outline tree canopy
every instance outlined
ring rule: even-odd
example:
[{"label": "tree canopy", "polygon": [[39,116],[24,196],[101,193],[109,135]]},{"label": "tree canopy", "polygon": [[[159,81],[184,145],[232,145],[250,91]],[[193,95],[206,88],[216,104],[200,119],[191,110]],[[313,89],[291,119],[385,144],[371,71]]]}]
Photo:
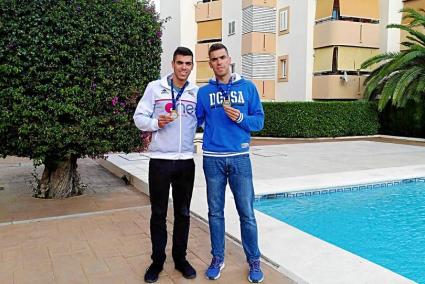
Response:
[{"label": "tree canopy", "polygon": [[389,52],[381,54],[371,58],[363,63],[361,68],[365,69],[371,66],[378,66],[372,72],[366,80],[365,98],[372,99],[379,96],[379,109],[383,110],[390,100],[395,107],[404,107],[409,100],[423,100],[425,96],[425,35],[420,28],[425,29],[425,10],[416,10],[409,8],[401,11],[407,13],[403,18],[409,20],[407,25],[394,24],[388,25],[387,28],[397,28],[408,32],[407,40],[400,44],[406,48],[398,52]]},{"label": "tree canopy", "polygon": [[161,22],[152,5],[145,1],[129,0],[34,0],[30,1],[2,0],[0,7],[0,156],[14,155],[28,157],[45,164],[71,157],[78,158],[88,156],[96,157],[111,151],[131,151],[140,144],[139,133],[133,123],[132,116],[141,92],[149,82],[159,76],[161,48]]},{"label": "tree canopy", "polygon": [[34,196],[45,198],[62,198],[81,194],[83,189],[77,170],[77,159],[85,156],[96,157],[112,151],[130,152],[140,145],[139,132],[133,123],[132,117],[141,92],[148,82],[159,77],[162,25],[153,6],[146,1],[130,0],[34,0],[27,1],[1,0],[0,8],[0,156],[13,155],[32,158],[36,165],[45,164],[41,180],[37,179]]}]

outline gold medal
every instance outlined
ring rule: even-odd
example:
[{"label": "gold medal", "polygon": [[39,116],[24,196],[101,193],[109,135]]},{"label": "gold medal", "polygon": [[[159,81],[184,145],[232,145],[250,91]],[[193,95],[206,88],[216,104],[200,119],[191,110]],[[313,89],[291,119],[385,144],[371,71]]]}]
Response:
[{"label": "gold medal", "polygon": [[172,109],[170,114],[172,119],[174,120],[178,118],[178,114],[177,110]]},{"label": "gold medal", "polygon": [[231,101],[228,99],[223,99],[222,105],[225,106],[230,107],[231,105]]}]

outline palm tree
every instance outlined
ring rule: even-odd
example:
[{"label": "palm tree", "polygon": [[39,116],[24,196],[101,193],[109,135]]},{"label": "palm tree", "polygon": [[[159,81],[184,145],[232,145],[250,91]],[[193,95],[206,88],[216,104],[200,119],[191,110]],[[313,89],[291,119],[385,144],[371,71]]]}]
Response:
[{"label": "palm tree", "polygon": [[401,43],[406,49],[399,52],[388,52],[373,57],[367,60],[363,63],[361,68],[365,69],[376,64],[378,67],[374,69],[366,80],[365,98],[370,99],[375,99],[379,94],[379,100],[378,107],[381,112],[390,100],[395,107],[404,107],[410,99],[417,101],[425,98],[425,34],[414,28],[421,27],[425,28],[425,9],[416,10],[410,8],[401,10],[407,14],[402,19],[409,19],[408,25],[392,24],[388,25],[387,28],[397,28],[408,32],[407,40]]}]

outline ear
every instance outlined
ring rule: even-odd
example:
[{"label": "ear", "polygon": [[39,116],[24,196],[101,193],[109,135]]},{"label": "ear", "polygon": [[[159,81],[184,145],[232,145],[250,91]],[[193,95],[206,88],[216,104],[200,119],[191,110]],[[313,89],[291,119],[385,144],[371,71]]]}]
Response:
[{"label": "ear", "polygon": [[213,67],[211,61],[208,61],[209,63],[210,68],[212,69]]}]

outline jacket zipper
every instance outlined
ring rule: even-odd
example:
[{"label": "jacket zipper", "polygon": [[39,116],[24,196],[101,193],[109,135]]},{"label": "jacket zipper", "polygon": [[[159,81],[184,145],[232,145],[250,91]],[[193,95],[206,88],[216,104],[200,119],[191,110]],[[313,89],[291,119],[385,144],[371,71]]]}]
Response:
[{"label": "jacket zipper", "polygon": [[[182,122],[181,109],[182,109],[180,106],[179,111],[179,156],[181,155],[182,139]],[[180,101],[182,99],[181,97]],[[183,93],[182,96],[183,98]]]}]

